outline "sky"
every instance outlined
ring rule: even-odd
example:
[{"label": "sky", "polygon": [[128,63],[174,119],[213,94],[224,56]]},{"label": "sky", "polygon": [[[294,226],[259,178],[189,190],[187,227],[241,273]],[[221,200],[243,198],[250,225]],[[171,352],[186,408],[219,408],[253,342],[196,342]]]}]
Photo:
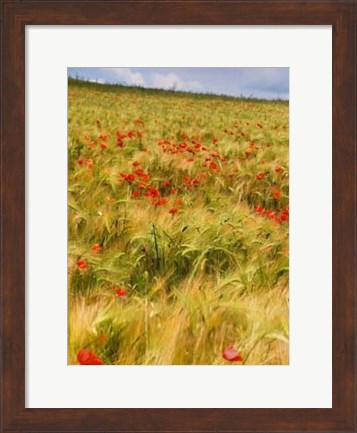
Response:
[{"label": "sky", "polygon": [[117,83],[132,86],[139,86],[147,88],[158,88],[193,92],[208,93],[269,99],[289,99],[289,68],[267,68],[263,67],[231,68],[137,68],[68,68],[68,76],[74,78],[78,77],[83,79],[100,83]]}]

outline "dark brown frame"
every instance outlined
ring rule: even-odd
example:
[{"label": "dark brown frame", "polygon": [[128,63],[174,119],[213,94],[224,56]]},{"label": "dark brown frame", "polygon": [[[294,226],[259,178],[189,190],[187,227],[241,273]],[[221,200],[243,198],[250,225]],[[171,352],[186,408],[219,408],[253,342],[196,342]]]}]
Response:
[{"label": "dark brown frame", "polygon": [[[356,177],[356,4],[354,0],[291,0],[155,1],[102,1],[2,0],[1,81],[2,98],[1,179],[2,242],[1,247],[2,352],[1,389],[1,432],[142,432],[146,431],[159,432],[229,432],[272,432],[323,431],[356,432],[356,316],[355,301],[356,279],[355,271],[356,249],[355,239]],[[25,409],[25,103],[25,25],[50,25],[100,25],[140,24],[163,25],[191,24],[202,25],[333,25],[333,31],[333,409]]]}]

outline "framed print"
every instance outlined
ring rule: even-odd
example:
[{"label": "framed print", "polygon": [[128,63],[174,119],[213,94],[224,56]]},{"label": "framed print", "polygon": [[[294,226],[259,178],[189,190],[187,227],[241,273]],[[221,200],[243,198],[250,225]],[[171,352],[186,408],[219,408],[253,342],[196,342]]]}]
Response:
[{"label": "framed print", "polygon": [[355,275],[356,15],[356,2],[242,2],[166,1],[110,2],[6,1],[2,2],[2,81],[1,198],[2,220],[1,266],[2,332],[1,431],[191,431],[356,431]]}]

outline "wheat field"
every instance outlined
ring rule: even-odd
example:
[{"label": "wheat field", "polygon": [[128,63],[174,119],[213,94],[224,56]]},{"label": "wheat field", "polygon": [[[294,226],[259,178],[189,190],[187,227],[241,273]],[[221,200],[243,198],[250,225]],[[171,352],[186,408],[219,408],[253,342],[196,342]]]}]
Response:
[{"label": "wheat field", "polygon": [[94,84],[70,79],[68,87],[68,364],[143,365],[268,365],[289,363],[289,160],[289,105],[283,101],[268,101]]}]

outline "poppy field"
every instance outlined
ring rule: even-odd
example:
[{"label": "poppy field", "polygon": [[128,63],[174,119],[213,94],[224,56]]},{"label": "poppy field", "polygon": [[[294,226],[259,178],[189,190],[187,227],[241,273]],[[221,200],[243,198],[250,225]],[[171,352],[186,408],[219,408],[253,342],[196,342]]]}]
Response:
[{"label": "poppy field", "polygon": [[98,84],[69,79],[68,86],[68,363],[74,365],[278,365],[289,363],[289,140],[289,106],[287,101],[268,101]]}]

